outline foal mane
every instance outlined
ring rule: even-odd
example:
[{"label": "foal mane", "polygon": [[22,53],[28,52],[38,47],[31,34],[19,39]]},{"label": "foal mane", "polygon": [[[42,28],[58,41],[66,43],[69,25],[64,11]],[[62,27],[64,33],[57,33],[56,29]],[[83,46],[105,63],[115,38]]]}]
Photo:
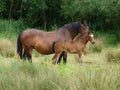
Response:
[{"label": "foal mane", "polygon": [[76,37],[74,40],[81,38],[86,34],[90,32],[89,30],[88,32],[86,32],[80,35],[80,34],[77,36]]}]

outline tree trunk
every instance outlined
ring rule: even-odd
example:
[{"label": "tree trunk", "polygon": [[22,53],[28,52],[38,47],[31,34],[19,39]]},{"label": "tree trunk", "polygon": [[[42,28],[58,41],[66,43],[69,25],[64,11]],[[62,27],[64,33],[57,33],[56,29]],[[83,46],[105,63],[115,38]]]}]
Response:
[{"label": "tree trunk", "polygon": [[12,11],[14,0],[11,0],[11,3],[9,13],[8,18],[11,18]]},{"label": "tree trunk", "polygon": [[23,1],[21,1],[20,13],[19,19],[22,18],[22,11],[23,5]]}]

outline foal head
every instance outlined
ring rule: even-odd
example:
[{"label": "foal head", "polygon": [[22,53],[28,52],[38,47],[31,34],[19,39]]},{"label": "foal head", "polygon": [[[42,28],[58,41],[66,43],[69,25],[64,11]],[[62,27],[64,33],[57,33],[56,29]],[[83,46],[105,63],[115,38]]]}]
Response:
[{"label": "foal head", "polygon": [[89,41],[93,44],[95,44],[95,41],[94,36],[92,32],[88,32],[88,41]]}]

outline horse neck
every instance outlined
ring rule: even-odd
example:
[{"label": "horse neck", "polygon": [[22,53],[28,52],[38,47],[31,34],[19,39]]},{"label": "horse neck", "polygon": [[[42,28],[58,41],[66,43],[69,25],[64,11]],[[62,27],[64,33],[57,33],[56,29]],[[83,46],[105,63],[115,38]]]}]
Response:
[{"label": "horse neck", "polygon": [[72,39],[73,39],[79,34],[76,32],[71,31],[72,32],[69,32]]},{"label": "horse neck", "polygon": [[77,30],[73,30],[72,26],[69,24],[67,24],[63,27],[64,31],[65,32],[69,32],[69,36],[73,39],[77,36],[75,35],[78,35],[78,31]]}]

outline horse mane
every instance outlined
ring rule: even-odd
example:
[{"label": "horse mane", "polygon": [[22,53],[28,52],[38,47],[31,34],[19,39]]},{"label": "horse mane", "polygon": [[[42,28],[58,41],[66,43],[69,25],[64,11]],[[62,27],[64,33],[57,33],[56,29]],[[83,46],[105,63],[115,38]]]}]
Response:
[{"label": "horse mane", "polygon": [[80,28],[80,22],[73,22],[71,23],[73,30],[78,31]]},{"label": "horse mane", "polygon": [[79,32],[80,26],[80,22],[72,22],[67,24],[66,24],[62,27],[65,28],[70,28],[75,32]]}]

